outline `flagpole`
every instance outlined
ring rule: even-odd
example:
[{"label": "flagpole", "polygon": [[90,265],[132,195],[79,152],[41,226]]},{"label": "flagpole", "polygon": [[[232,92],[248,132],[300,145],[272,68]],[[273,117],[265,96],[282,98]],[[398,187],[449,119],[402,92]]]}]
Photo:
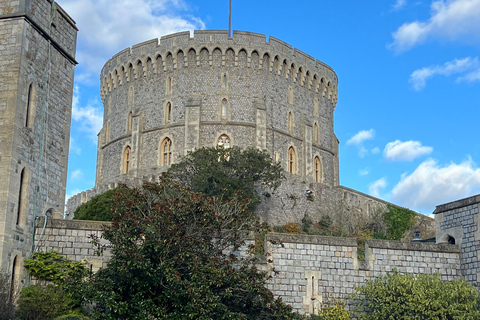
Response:
[{"label": "flagpole", "polygon": [[232,0],[230,0],[229,15],[229,23],[228,36],[231,37],[232,37],[231,30],[231,20],[232,16],[231,12],[232,6]]}]

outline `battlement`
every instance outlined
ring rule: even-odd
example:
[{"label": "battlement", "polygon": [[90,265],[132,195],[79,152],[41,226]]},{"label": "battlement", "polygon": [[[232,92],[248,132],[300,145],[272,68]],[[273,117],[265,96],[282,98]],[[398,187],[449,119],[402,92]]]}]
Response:
[{"label": "battlement", "polygon": [[281,54],[290,56],[290,60],[294,61],[302,65],[305,65],[311,68],[319,67],[328,69],[334,73],[334,71],[331,67],[307,54],[276,38],[271,37],[267,40],[266,35],[251,32],[239,31],[233,31],[233,37],[228,37],[228,31],[224,30],[195,30],[192,38],[189,31],[175,33],[158,38],[146,41],[125,49],[113,56],[105,65],[102,70],[102,76],[107,71],[105,70],[114,65],[115,60],[130,60],[131,57],[136,57],[152,53],[166,51],[171,51],[172,54],[177,52],[183,47],[187,47],[195,49],[210,48],[229,46],[238,49],[265,49],[272,53],[276,52]]},{"label": "battlement", "polygon": [[170,58],[173,70],[180,66],[187,67],[200,66],[200,54],[206,51],[210,67],[212,64],[214,51],[221,51],[222,66],[224,66],[227,52],[233,52],[236,66],[238,66],[239,56],[242,52],[246,53],[247,59],[247,68],[252,67],[252,58],[254,54],[259,60],[258,69],[267,69],[269,73],[277,75],[290,76],[294,77],[294,82],[301,86],[305,85],[319,93],[319,88],[324,96],[328,90],[327,99],[332,99],[336,103],[338,79],[333,69],[324,63],[280,40],[273,37],[267,39],[266,35],[250,32],[234,31],[233,36],[229,38],[227,30],[195,30],[192,37],[188,31],[168,35],[140,43],[119,52],[106,62],[101,72],[101,99],[118,86],[139,78],[167,71]]}]

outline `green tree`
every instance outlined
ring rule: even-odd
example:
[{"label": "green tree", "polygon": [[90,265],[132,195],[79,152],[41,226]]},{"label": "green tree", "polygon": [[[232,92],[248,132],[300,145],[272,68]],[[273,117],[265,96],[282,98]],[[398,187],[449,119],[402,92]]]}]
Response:
[{"label": "green tree", "polygon": [[363,286],[355,287],[356,293],[353,298],[357,303],[357,313],[360,320],[377,320],[392,319],[401,320],[420,319],[431,320],[442,319],[453,320],[457,319],[468,320],[480,319],[480,298],[477,289],[470,285],[464,280],[455,280],[451,282],[441,280],[439,275],[421,275],[401,274],[396,271],[380,278],[369,281]]},{"label": "green tree", "polygon": [[186,156],[182,157],[180,162],[171,166],[166,175],[175,180],[181,185],[189,188],[195,192],[200,192],[206,195],[213,196],[222,196],[229,199],[239,194],[250,199],[253,207],[260,199],[255,189],[257,187],[275,189],[279,186],[284,178],[284,171],[279,163],[273,163],[267,151],[254,148],[242,149],[238,147],[227,148],[219,147],[214,147],[210,148],[201,148],[192,152],[188,152]]},{"label": "green tree", "polygon": [[249,231],[259,231],[262,227],[256,215],[248,209],[249,200],[236,198],[224,200],[189,191],[162,177],[160,184],[145,183],[142,188],[118,193],[114,202],[114,217],[110,227],[106,227],[103,236],[110,244],[113,255],[107,266],[94,275],[85,290],[92,294],[86,298],[97,306],[94,319],[127,319],[131,320],[160,319],[292,319],[296,316],[288,306],[278,299],[264,286],[269,276],[255,268],[254,259],[235,254],[244,243]]},{"label": "green tree", "polygon": [[92,197],[93,198],[81,205],[75,210],[73,219],[78,220],[110,221],[112,220],[112,215],[111,211],[112,207],[112,203],[114,196],[122,188],[117,188],[106,191],[102,194]]}]

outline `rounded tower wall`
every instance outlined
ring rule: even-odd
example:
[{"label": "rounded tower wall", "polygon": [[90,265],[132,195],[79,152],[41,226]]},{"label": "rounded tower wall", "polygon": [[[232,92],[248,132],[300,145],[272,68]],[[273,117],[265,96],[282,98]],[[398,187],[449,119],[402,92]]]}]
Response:
[{"label": "rounded tower wall", "polygon": [[[337,78],[335,72],[328,66],[283,42],[270,36],[268,43],[265,35],[246,32],[235,32],[230,39],[226,31],[195,31],[192,38],[189,32],[178,33],[142,43],[121,51],[106,63],[101,72],[101,95],[104,105],[104,125],[99,135],[99,160],[97,164],[97,185],[121,180],[125,178],[140,177],[160,173],[189,150],[204,146],[215,146],[222,135],[228,136],[230,145],[245,147],[253,146],[268,150],[288,171],[289,147],[295,150],[295,173],[312,179],[314,157],[318,156],[321,160],[322,172],[321,182],[331,185],[335,184],[335,164],[338,160],[333,130],[333,113],[337,99]],[[128,161],[129,171],[124,173],[124,153],[127,146],[131,149]],[[171,141],[167,162],[162,144],[166,138]]]}]

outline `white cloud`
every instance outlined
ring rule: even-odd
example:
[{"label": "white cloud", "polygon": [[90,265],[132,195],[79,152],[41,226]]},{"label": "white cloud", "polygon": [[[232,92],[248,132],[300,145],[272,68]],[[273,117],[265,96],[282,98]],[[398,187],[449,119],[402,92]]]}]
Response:
[{"label": "white cloud", "polygon": [[409,82],[410,82],[416,91],[420,91],[425,87],[427,80],[437,75],[446,76],[450,76],[454,74],[468,73],[464,76],[457,78],[457,82],[465,81],[467,82],[471,82],[480,80],[480,62],[478,57],[467,57],[462,59],[457,59],[447,62],[442,65],[436,65],[415,70],[410,76]]},{"label": "white cloud", "polygon": [[81,169],[77,169],[77,170],[72,171],[71,175],[71,179],[76,180],[81,179],[83,176],[83,171]]},{"label": "white cloud", "polygon": [[375,197],[380,197],[380,189],[384,189],[387,185],[387,181],[385,177],[384,177],[372,182],[369,186],[369,194]]},{"label": "white cloud", "polygon": [[360,145],[366,140],[373,139],[375,134],[375,130],[373,129],[369,129],[371,130],[364,130],[360,131],[347,141],[347,145],[352,145],[350,144],[356,145]]},{"label": "white cloud", "polygon": [[365,176],[369,174],[369,170],[366,168],[367,169],[363,169],[359,170],[359,175],[361,176]]},{"label": "white cloud", "polygon": [[102,104],[98,100],[94,100],[83,107],[79,106],[80,96],[78,86],[74,86],[74,90],[72,110],[72,120],[78,122],[78,126],[76,126],[79,130],[86,133],[93,143],[97,144],[97,135],[103,125],[103,119]]},{"label": "white cloud", "polygon": [[371,130],[364,130],[360,131],[348,140],[346,144],[349,145],[354,145],[358,147],[359,151],[359,156],[363,158],[367,153],[368,155],[368,150],[363,146],[363,142],[367,140],[373,139],[375,135],[375,130],[373,129],[369,129]]},{"label": "white cloud", "polygon": [[385,158],[394,161],[411,161],[416,158],[421,156],[430,154],[434,148],[426,146],[422,146],[421,142],[412,140],[404,142],[397,140],[396,141],[390,142],[385,146],[384,153]]},{"label": "white cloud", "polygon": [[480,191],[480,169],[477,168],[475,163],[470,158],[459,164],[452,163],[445,166],[439,166],[436,160],[429,159],[420,164],[414,172],[408,175],[403,173],[400,182],[392,189],[391,200],[401,205],[419,210],[432,210],[437,205],[469,196]]},{"label": "white cloud", "polygon": [[480,67],[477,68],[477,69],[469,73],[468,73],[464,76],[457,78],[457,82],[471,82],[480,81]]},{"label": "white cloud", "polygon": [[405,0],[396,0],[396,1],[393,5],[392,7],[394,11],[397,11],[401,9],[406,5],[407,1]]},{"label": "white cloud", "polygon": [[380,152],[380,148],[378,147],[374,147],[371,151],[372,154],[378,154]]},{"label": "white cloud", "polygon": [[69,150],[70,154],[75,153],[73,154],[80,155],[81,153],[81,148],[77,143],[73,137],[70,137],[70,145]]},{"label": "white cloud", "polygon": [[435,38],[452,41],[460,40],[469,43],[480,43],[480,0],[440,0],[438,1],[433,1],[431,5],[431,16],[429,20],[425,21],[417,21],[405,23],[397,30],[392,34],[394,41],[387,46],[398,53],[406,51],[430,38]]},{"label": "white cloud", "polygon": [[164,35],[181,31],[191,31],[197,29],[205,29],[205,24],[197,17],[189,15],[187,6],[182,0],[124,0],[120,1],[102,0],[58,0],[59,4],[72,16],[81,32],[78,33],[78,54],[77,59],[80,63],[79,68],[80,72],[77,79],[83,83],[91,83],[98,78],[101,68],[111,56],[127,47],[143,41],[159,38]]}]

